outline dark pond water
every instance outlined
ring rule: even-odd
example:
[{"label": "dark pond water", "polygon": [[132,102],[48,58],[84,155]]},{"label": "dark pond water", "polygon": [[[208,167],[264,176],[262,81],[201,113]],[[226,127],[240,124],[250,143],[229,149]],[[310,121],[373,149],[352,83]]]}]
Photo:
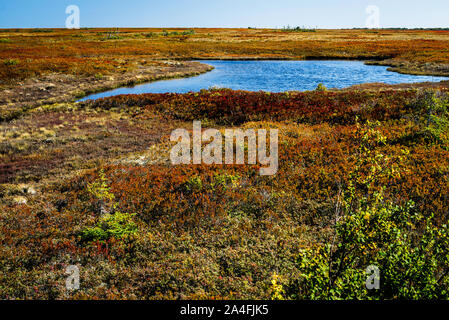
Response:
[{"label": "dark pond water", "polygon": [[320,82],[329,88],[342,88],[357,84],[375,82],[381,82],[389,84],[447,80],[449,78],[441,77],[406,75],[388,71],[386,66],[369,66],[360,61],[314,61],[310,60],[304,61],[231,61],[209,60],[207,61],[199,61],[216,67],[213,71],[195,77],[158,81],[139,85],[132,87],[124,87],[88,96],[81,100],[100,98],[122,94],[161,93],[171,92],[176,93],[182,93],[215,87],[236,89],[237,90],[282,92],[287,91],[303,91],[315,89]]}]

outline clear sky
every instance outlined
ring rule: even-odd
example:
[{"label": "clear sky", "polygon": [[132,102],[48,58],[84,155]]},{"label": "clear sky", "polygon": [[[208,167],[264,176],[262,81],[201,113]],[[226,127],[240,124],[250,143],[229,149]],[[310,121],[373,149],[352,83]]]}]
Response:
[{"label": "clear sky", "polygon": [[23,28],[46,27],[53,28],[64,27],[67,16],[65,10],[68,5],[77,5],[80,9],[80,19],[81,27],[266,27],[300,26],[324,28],[341,28],[364,27],[368,14],[364,11],[368,5],[377,5],[380,11],[380,27],[449,27],[449,0],[292,0],[166,0],[160,1],[150,0],[9,0],[0,0],[0,28]]}]

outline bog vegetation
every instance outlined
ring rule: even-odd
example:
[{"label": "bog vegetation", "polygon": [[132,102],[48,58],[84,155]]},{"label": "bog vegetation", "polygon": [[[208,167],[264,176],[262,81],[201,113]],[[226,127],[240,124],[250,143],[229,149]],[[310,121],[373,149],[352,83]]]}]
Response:
[{"label": "bog vegetation", "polygon": [[372,32],[368,30],[321,30],[287,26],[281,29],[137,29],[87,29],[76,30],[54,29],[0,29],[0,71],[0,85],[11,84],[28,78],[56,72],[81,76],[93,76],[100,73],[104,75],[136,69],[144,61],[158,61],[162,59],[169,59],[216,58],[259,58],[308,59],[362,59],[392,66],[394,70],[410,73],[422,74],[449,75],[447,64],[449,60],[449,53],[446,49],[449,41],[449,30],[442,29],[426,30],[393,30],[383,29]]},{"label": "bog vegetation", "polygon": [[[0,297],[6,299],[18,298],[199,299],[332,299],[352,298],[373,299],[421,299],[448,298],[449,264],[448,196],[449,192],[448,90],[331,91],[321,87],[314,91],[277,93],[232,91],[226,89],[204,90],[198,93],[127,95],[76,104],[61,104],[31,109],[12,121],[3,121],[0,126],[0,198]],[[259,176],[258,165],[209,165],[172,166],[168,160],[171,129],[191,128],[191,120],[202,120],[203,128],[279,128],[279,170],[276,176]],[[67,291],[65,287],[66,267],[75,264],[81,268],[81,288],[77,291]],[[380,290],[367,290],[365,269],[372,264],[380,269]]]},{"label": "bog vegetation", "polygon": [[[90,102],[46,104],[25,99],[29,87],[41,98],[65,82],[85,85],[76,96],[82,97],[94,83],[134,72],[177,72],[177,60],[254,58],[261,59],[361,59],[390,66],[395,71],[419,74],[449,75],[449,30],[324,30],[289,27],[281,29],[29,29],[0,30],[0,245],[0,299],[346,299],[449,299],[449,198],[449,91],[441,84],[439,90],[394,89],[333,91],[320,84],[315,91],[275,93],[234,91],[225,89],[205,90],[198,93],[125,95]],[[191,128],[192,120],[201,120],[203,128],[279,129],[279,170],[275,176],[259,176],[259,165],[172,166],[169,160],[171,131],[177,128]],[[80,267],[81,285],[77,292],[65,289],[66,268],[72,264]],[[380,271],[380,290],[367,290],[365,269],[375,265]],[[132,85],[136,79],[120,80]]]}]

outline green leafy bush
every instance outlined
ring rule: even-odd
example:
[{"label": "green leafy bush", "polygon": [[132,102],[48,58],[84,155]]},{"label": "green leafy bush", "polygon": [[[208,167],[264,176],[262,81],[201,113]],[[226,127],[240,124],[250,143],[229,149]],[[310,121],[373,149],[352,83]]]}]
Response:
[{"label": "green leafy bush", "polygon": [[195,33],[195,31],[193,30],[185,30],[187,31],[183,31],[182,34],[183,35],[194,35]]},{"label": "green leafy bush", "polygon": [[415,113],[414,112],[415,119],[418,123],[420,127],[418,135],[424,137],[425,140],[443,145],[447,145],[449,141],[449,99],[446,93],[442,93],[434,90],[427,90],[420,94],[417,100],[413,105]]},{"label": "green leafy bush", "polygon": [[157,34],[153,32],[148,32],[150,33],[146,33],[145,36],[146,37],[148,38],[152,38],[157,37]]},{"label": "green leafy bush", "polygon": [[227,173],[222,173],[224,174],[216,174],[214,177],[214,181],[212,184],[212,188],[220,187],[225,188],[234,188],[238,186],[239,184],[240,176],[236,175],[232,175]]},{"label": "green leafy bush", "polygon": [[93,196],[102,201],[112,201],[116,198],[115,197],[113,193],[111,193],[106,176],[105,175],[104,170],[100,170],[99,173],[99,179],[95,181],[87,186],[88,192],[92,194]]},{"label": "green leafy bush", "polygon": [[19,64],[20,63],[19,60],[13,59],[7,59],[3,61],[4,65],[7,66],[14,66]]},{"label": "green leafy bush", "polygon": [[81,240],[86,242],[95,241],[105,241],[111,238],[122,239],[129,237],[136,233],[137,229],[137,224],[133,221],[133,217],[137,214],[122,213],[117,211],[113,214],[106,215],[100,219],[99,223],[95,227],[87,228],[81,232]]},{"label": "green leafy bush", "polygon": [[[395,175],[395,164],[376,150],[386,139],[368,122],[368,128],[359,127],[356,136],[361,137],[359,160],[351,174],[352,179],[336,207],[334,234],[332,241],[326,244],[319,244],[312,248],[303,250],[298,257],[298,266],[301,271],[299,279],[295,279],[286,289],[288,298],[328,299],[440,299],[449,297],[449,229],[447,225],[437,226],[432,221],[432,215],[426,217],[415,210],[412,200],[401,206],[385,201],[383,195],[385,187],[376,192],[374,186],[382,175]],[[368,290],[365,284],[367,278],[366,269],[370,266],[376,266],[380,271],[380,286],[378,290],[374,289]],[[366,195],[360,198],[361,193]]]},{"label": "green leafy bush", "polygon": [[191,192],[197,192],[202,190],[203,188],[203,182],[200,176],[193,176],[186,181],[184,185],[186,191]]},{"label": "green leafy bush", "polygon": [[101,216],[99,221],[96,226],[87,228],[82,231],[80,236],[82,241],[88,242],[93,241],[105,241],[111,238],[123,239],[132,235],[137,231],[137,226],[133,219],[136,214],[122,213],[116,210],[118,204],[114,202],[115,198],[114,194],[110,190],[107,179],[103,170],[100,170],[98,179],[87,186],[88,191],[99,201],[100,211]]},{"label": "green leafy bush", "polygon": [[316,86],[318,87],[314,90],[319,91],[327,91],[327,89],[323,83],[320,83]]}]

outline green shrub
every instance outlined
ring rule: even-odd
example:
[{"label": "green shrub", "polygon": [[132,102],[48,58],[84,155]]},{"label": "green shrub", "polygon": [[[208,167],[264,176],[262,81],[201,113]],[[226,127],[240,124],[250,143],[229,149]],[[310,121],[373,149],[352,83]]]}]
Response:
[{"label": "green shrub", "polygon": [[[430,217],[424,217],[414,211],[412,202],[405,206],[397,206],[383,202],[383,198],[379,194],[374,201],[366,199],[358,210],[346,213],[336,225],[336,243],[318,246],[312,249],[304,250],[297,260],[302,272],[301,278],[297,284],[297,291],[292,294],[293,298],[323,299],[434,299],[448,298],[448,279],[449,261],[447,255],[449,248],[449,230],[446,225],[439,228],[433,225]],[[365,269],[372,264],[380,269],[380,290],[368,290],[365,286],[366,276]],[[423,224],[425,230],[419,231]]]},{"label": "green shrub", "polygon": [[[437,226],[432,222],[433,215],[425,216],[416,211],[412,200],[402,206],[385,201],[383,195],[385,186],[379,190],[374,187],[383,175],[395,175],[395,164],[377,151],[378,146],[385,142],[385,138],[368,123],[368,128],[359,127],[356,136],[360,136],[359,158],[351,175],[351,181],[337,204],[333,239],[329,243],[320,244],[300,252],[297,263],[301,271],[299,279],[294,279],[286,289],[286,297],[291,298],[322,299],[436,299],[449,298],[449,229],[447,225]],[[368,290],[365,284],[367,278],[366,269],[370,266],[376,266],[380,272],[380,289]]]},{"label": "green shrub", "polygon": [[327,89],[324,85],[323,83],[319,83],[316,88],[315,90],[318,91],[327,91]]},{"label": "green shrub", "polygon": [[197,192],[202,190],[203,188],[203,183],[200,176],[195,176],[190,178],[186,181],[185,185],[185,189],[190,192]]},{"label": "green shrub", "polygon": [[152,32],[148,33],[147,34],[146,32],[145,37],[150,38],[156,37],[158,35],[156,33]]},{"label": "green shrub", "polygon": [[98,223],[97,226],[93,227],[87,228],[81,232],[81,240],[86,242],[95,241],[105,241],[111,238],[124,239],[131,236],[136,233],[137,229],[137,224],[133,221],[133,217],[137,214],[122,213],[117,211],[112,214],[108,214],[102,217]]},{"label": "green shrub", "polygon": [[193,30],[185,30],[187,31],[183,31],[182,34],[183,35],[194,35],[195,33],[195,31]]},{"label": "green shrub", "polygon": [[107,40],[118,40],[124,38],[118,35],[114,34],[115,35],[109,35],[107,38]]},{"label": "green shrub", "polygon": [[7,66],[14,66],[19,64],[20,62],[19,60],[13,59],[7,59],[3,61],[4,65]]},{"label": "green shrub", "polygon": [[115,198],[114,194],[110,192],[110,189],[108,185],[108,181],[105,175],[104,170],[100,170],[99,173],[99,179],[95,181],[92,183],[88,184],[87,188],[89,193],[91,193],[93,196],[102,201],[113,201]]},{"label": "green shrub", "polygon": [[270,295],[272,300],[281,300],[285,299],[283,297],[285,293],[283,287],[279,282],[280,277],[279,276],[277,273],[274,273],[272,277],[270,289]]},{"label": "green shrub", "polygon": [[225,173],[223,174],[218,174],[214,176],[214,180],[212,184],[212,188],[220,187],[225,188],[234,188],[238,186],[239,184],[240,176],[236,175],[233,175]]},{"label": "green shrub", "polygon": [[413,105],[415,121],[419,124],[420,130],[417,135],[422,137],[427,141],[443,145],[447,145],[449,139],[448,135],[449,131],[449,98],[446,93],[442,93],[434,90],[426,90],[419,95]]},{"label": "green shrub", "polygon": [[99,201],[100,213],[103,214],[95,227],[89,227],[81,231],[80,237],[82,241],[86,242],[95,241],[105,241],[111,238],[122,239],[129,237],[136,233],[137,229],[137,226],[133,219],[136,214],[124,213],[117,211],[117,203],[114,202],[115,198],[114,194],[110,190],[104,171],[100,170],[99,175],[99,179],[87,186],[88,191]]}]

